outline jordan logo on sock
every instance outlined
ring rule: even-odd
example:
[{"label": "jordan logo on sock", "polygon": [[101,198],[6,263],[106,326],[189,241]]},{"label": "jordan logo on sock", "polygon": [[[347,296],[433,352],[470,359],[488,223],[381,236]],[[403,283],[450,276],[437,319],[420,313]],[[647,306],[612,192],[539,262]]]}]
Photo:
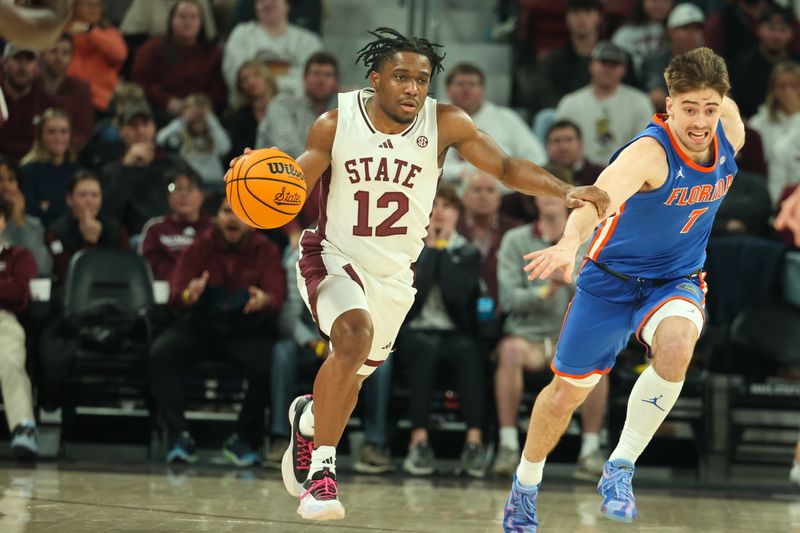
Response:
[{"label": "jordan logo on sock", "polygon": [[659,396],[651,398],[652,399],[642,399],[641,401],[652,404],[657,408],[662,411],[665,411],[662,407],[657,404],[658,400],[662,398],[663,396],[664,395],[659,395]]}]

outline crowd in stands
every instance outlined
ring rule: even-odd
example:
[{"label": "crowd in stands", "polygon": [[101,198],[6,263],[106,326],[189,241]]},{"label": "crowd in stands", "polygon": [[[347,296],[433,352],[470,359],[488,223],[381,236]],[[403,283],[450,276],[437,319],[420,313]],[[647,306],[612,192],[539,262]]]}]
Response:
[{"label": "crowd in stands", "polygon": [[[223,442],[224,453],[237,466],[263,463],[278,468],[290,434],[285,413],[299,385],[308,384],[329,350],[300,299],[295,280],[299,232],[316,223],[320,190],[313,190],[299,218],[280,230],[261,233],[238,221],[224,197],[223,178],[229,159],[245,149],[275,146],[296,157],[303,151],[307,131],[319,115],[336,107],[340,83],[339,63],[354,60],[324,52],[325,18],[321,0],[240,0],[223,4],[206,0],[76,0],[75,18],[50,50],[35,51],[4,43],[0,80],[9,115],[0,125],[0,384],[15,455],[30,458],[37,454],[35,394],[26,370],[25,318],[32,278],[52,278],[55,314],[74,254],[93,248],[134,249],[148,262],[155,280],[169,282],[168,316],[150,347],[150,372],[155,406],[168,434],[167,462],[195,462],[197,445],[184,415],[186,400],[184,376],[200,360],[229,362],[248,382],[235,432]],[[514,53],[511,107],[487,100],[486,64],[445,64],[445,100],[461,108],[508,153],[543,165],[562,180],[578,185],[592,184],[615,152],[647,125],[655,113],[663,113],[667,94],[662,72],[672,57],[699,46],[709,45],[728,61],[734,96],[747,123],[747,145],[738,162],[740,171],[718,217],[711,239],[768,242],[785,252],[800,243],[790,231],[776,232],[771,222],[784,204],[785,227],[800,229],[800,24],[797,2],[762,0],[703,1],[643,0],[502,1],[503,11],[516,26],[510,37]],[[412,428],[403,469],[418,476],[437,470],[429,423],[436,388],[452,388],[465,427],[460,469],[472,476],[511,475],[520,457],[518,418],[527,375],[547,376],[573,286],[556,280],[528,282],[520,256],[558,241],[569,213],[560,201],[517,194],[448,152],[424,250],[416,265],[416,300],[397,338],[394,355],[363,385],[361,410],[366,442],[356,460],[356,470],[376,473],[391,470],[389,409],[391,389],[400,381],[409,391],[405,409]],[[604,462],[600,444],[609,388],[605,378],[580,411],[582,443],[575,475],[596,479]],[[487,469],[486,445],[499,434],[494,466]]]}]

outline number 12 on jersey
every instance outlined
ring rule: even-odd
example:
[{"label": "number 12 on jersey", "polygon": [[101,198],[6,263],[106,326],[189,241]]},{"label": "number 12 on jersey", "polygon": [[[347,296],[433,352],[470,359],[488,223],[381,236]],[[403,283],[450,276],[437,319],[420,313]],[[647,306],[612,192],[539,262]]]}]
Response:
[{"label": "number 12 on jersey", "polygon": [[382,209],[389,208],[390,204],[396,204],[396,209],[374,228],[369,225],[370,203],[370,192],[361,190],[354,193],[354,200],[358,203],[357,220],[357,225],[353,227],[353,235],[367,237],[381,237],[407,234],[408,227],[393,225],[409,211],[409,203],[408,198],[404,193],[393,191],[383,193],[377,200],[377,207]]},{"label": "number 12 on jersey", "polygon": [[707,208],[695,209],[690,213],[688,222],[684,226],[680,232],[682,234],[688,233],[695,223],[700,216],[708,210],[708,206]]}]

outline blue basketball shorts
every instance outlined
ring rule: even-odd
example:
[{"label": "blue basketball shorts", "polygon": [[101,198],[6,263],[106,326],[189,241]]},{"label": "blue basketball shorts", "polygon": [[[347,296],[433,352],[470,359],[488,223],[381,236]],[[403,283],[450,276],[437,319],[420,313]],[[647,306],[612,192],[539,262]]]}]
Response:
[{"label": "blue basketball shorts", "polygon": [[[650,318],[666,304],[674,300],[682,300],[694,305],[701,312],[696,322],[703,323],[706,287],[703,274],[668,281],[660,280],[624,280],[600,268],[593,261],[588,261],[580,271],[575,295],[566,313],[555,356],[550,366],[556,375],[580,380],[594,374],[607,374],[614,365],[617,356],[626,346],[631,336],[635,334],[638,340],[650,348],[641,336],[642,331]],[[695,312],[691,306],[688,311]]]}]

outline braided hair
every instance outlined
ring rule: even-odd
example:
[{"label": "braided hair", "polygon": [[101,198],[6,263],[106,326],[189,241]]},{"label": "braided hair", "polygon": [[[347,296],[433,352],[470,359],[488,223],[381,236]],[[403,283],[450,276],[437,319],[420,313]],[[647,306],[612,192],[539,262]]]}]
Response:
[{"label": "braided hair", "polygon": [[359,50],[355,64],[362,63],[368,68],[366,78],[372,70],[378,72],[382,64],[390,59],[398,52],[407,51],[422,55],[428,58],[431,64],[433,75],[443,70],[442,62],[446,54],[439,55],[435,48],[442,48],[440,44],[432,43],[425,38],[407,37],[392,28],[380,27],[375,30],[367,32],[377,38]]}]

